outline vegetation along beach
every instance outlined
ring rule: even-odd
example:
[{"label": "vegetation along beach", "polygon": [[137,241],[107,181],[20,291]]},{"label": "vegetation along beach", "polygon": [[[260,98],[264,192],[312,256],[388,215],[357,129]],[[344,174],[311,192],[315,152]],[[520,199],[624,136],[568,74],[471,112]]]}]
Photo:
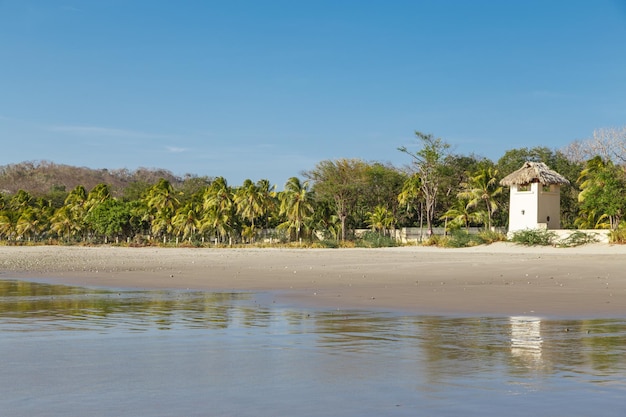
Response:
[{"label": "vegetation along beach", "polygon": [[[402,170],[389,165],[346,159],[321,161],[313,169],[288,180],[280,192],[268,180],[247,180],[240,186],[230,186],[224,177],[177,177],[163,170],[105,171],[63,166],[48,162],[16,164],[2,167],[0,210],[0,271],[4,276],[59,280],[74,284],[115,287],[226,290],[266,292],[280,302],[339,308],[397,309],[425,313],[575,315],[623,316],[626,303],[626,279],[622,272],[625,247],[616,244],[624,241],[623,213],[626,206],[626,177],[623,166],[610,155],[623,155],[623,128],[560,150],[540,148],[510,150],[496,162],[481,157],[451,154],[447,141],[416,131],[418,150],[398,149],[409,156],[410,166]],[[542,182],[537,194],[556,197],[557,207],[545,223],[533,218],[534,226],[505,235],[512,226],[509,194],[524,193],[525,183]],[[523,166],[526,171],[512,184],[502,179]],[[543,182],[543,176],[559,180],[560,189]],[[552,230],[555,224],[570,234],[568,239]],[[602,228],[609,243],[597,243]],[[537,177],[532,177],[533,167],[541,167]],[[602,155],[596,149],[612,149]]]}]

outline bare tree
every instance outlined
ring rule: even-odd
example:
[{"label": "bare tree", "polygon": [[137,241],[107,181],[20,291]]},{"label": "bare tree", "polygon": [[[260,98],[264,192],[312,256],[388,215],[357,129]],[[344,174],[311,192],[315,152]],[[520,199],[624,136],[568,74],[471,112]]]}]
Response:
[{"label": "bare tree", "polygon": [[570,161],[583,163],[599,155],[604,161],[612,161],[616,163],[626,163],[626,126],[619,128],[601,128],[594,131],[592,137],[587,139],[574,141],[563,149],[562,152]]},{"label": "bare tree", "polygon": [[445,165],[445,159],[450,145],[439,138],[435,138],[432,134],[426,134],[419,132],[415,132],[417,138],[421,144],[421,149],[415,152],[411,152],[404,146],[397,149],[413,158],[413,166],[421,181],[420,185],[425,204],[424,205],[428,230],[428,234],[432,234],[432,227],[439,190],[443,176],[443,169]]}]

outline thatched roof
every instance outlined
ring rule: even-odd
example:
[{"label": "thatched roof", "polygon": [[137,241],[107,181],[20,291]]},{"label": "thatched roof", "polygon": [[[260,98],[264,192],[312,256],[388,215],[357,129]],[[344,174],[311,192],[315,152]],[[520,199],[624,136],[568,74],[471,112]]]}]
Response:
[{"label": "thatched roof", "polygon": [[551,169],[545,164],[541,162],[533,162],[527,161],[520,169],[510,174],[501,180],[500,184],[504,186],[527,184],[535,182],[539,182],[543,185],[558,184],[567,184],[571,183],[567,179]]}]

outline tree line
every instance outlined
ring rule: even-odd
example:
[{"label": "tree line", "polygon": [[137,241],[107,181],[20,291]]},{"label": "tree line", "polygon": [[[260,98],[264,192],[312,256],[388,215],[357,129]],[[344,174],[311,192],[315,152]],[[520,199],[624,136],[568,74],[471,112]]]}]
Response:
[{"label": "tree line", "polygon": [[81,184],[68,191],[58,186],[45,194],[36,195],[22,189],[14,193],[0,193],[0,239],[11,241],[52,241],[65,243],[127,241],[145,244],[150,242],[227,243],[250,243],[264,239],[286,242],[317,239],[338,241],[355,239],[355,229],[369,228],[383,235],[397,227],[421,227],[427,230],[442,226],[448,229],[507,227],[509,194],[499,183],[503,177],[520,168],[525,161],[541,161],[570,180],[571,184],[561,188],[562,227],[567,228],[608,228],[616,230],[624,227],[623,215],[626,208],[626,153],[621,147],[626,141],[626,130],[614,130],[610,140],[597,137],[557,150],[541,147],[508,150],[497,162],[473,155],[461,155],[451,152],[450,144],[432,135],[416,132],[416,146],[399,148],[408,158],[408,165],[401,169],[388,164],[351,159],[324,160],[311,169],[289,179],[281,192],[265,178],[255,181],[248,179],[238,186],[230,186],[224,178],[188,177],[174,183],[165,177],[151,183],[132,182],[121,195],[114,195],[110,184],[100,183],[88,190]]}]

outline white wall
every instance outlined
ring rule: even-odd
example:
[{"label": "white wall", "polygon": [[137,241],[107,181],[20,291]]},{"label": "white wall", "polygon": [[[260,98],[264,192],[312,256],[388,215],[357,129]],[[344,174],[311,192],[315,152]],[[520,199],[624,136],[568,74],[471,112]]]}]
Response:
[{"label": "white wall", "polygon": [[509,227],[509,232],[527,229],[534,229],[538,228],[538,201],[539,183],[531,183],[529,191],[519,191],[518,185],[511,185],[510,196]]},{"label": "white wall", "polygon": [[547,224],[547,228],[552,230],[556,229],[560,229],[560,186],[552,184],[549,191],[544,191],[544,187],[538,184],[538,213],[537,222]]}]

